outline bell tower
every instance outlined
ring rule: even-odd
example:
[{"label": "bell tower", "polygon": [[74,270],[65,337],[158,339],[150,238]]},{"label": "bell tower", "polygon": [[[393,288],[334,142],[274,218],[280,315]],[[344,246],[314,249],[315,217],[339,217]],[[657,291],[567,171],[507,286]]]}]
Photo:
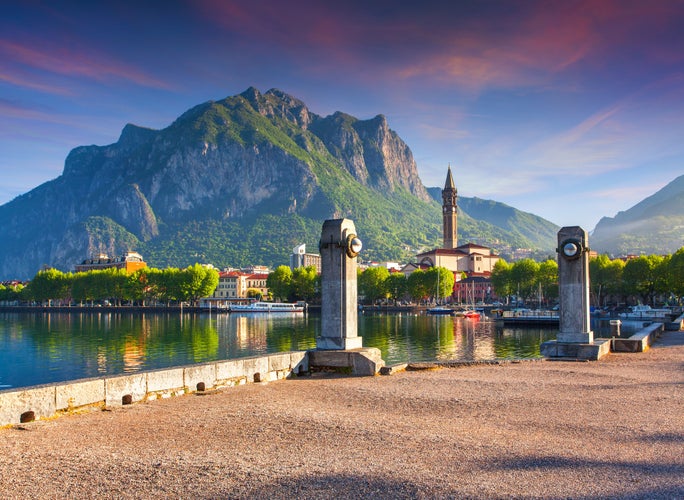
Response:
[{"label": "bell tower", "polygon": [[450,166],[449,164],[447,176],[444,188],[442,191],[443,206],[443,249],[452,249],[458,247],[457,228],[457,191],[453,179]]}]

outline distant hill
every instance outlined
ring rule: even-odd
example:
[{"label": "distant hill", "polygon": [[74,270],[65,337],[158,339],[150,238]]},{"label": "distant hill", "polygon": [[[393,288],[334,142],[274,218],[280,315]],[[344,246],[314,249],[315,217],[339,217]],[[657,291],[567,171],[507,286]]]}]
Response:
[{"label": "distant hill", "polygon": [[590,237],[590,246],[598,252],[611,254],[616,256],[630,254],[660,254],[673,253],[684,245],[684,175],[678,177],[660,190],[627,210],[619,213],[614,217],[605,217],[600,220]]},{"label": "distant hill", "polygon": [[[117,143],[105,146],[80,146],[68,153],[63,174],[0,207],[0,277],[29,279],[46,264],[67,272],[87,257],[100,252],[115,256],[129,250],[139,251],[152,267],[184,267],[199,261],[221,267],[257,263],[273,266],[287,263],[293,248],[303,242],[315,251],[324,219],[346,217],[353,219],[364,244],[363,259],[409,261],[417,253],[441,244],[441,208],[421,183],[411,150],[390,127],[382,114],[365,121],[340,112],[324,117],[311,113],[303,102],[274,88],[263,94],[253,87],[238,95],[197,105],[161,131],[126,124]],[[459,239],[483,244],[552,249],[555,243],[550,223],[493,202],[461,199],[463,209],[459,218]]]}]

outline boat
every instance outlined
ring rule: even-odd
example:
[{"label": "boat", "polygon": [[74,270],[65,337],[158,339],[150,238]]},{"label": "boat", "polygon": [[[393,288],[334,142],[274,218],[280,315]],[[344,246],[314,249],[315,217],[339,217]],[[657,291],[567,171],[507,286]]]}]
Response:
[{"label": "boat", "polygon": [[468,311],[464,311],[463,316],[464,317],[468,319],[477,320],[481,319],[481,315],[478,311],[474,310],[466,310]]},{"label": "boat", "polygon": [[665,320],[669,321],[671,318],[672,311],[668,309],[654,309],[647,305],[640,304],[630,307],[629,311],[619,314],[619,319],[630,320]]},{"label": "boat", "polygon": [[272,302],[254,302],[247,304],[233,304],[229,307],[231,312],[250,313],[290,313],[303,312],[305,308],[303,304]]},{"label": "boat", "polygon": [[558,311],[550,310],[533,310],[521,308],[520,308],[504,312],[496,317],[497,322],[501,322],[505,325],[559,325],[560,321]]},{"label": "boat", "polygon": [[436,307],[429,308],[427,311],[428,314],[437,315],[454,315],[455,311],[452,309],[448,307],[444,306],[434,306]]}]

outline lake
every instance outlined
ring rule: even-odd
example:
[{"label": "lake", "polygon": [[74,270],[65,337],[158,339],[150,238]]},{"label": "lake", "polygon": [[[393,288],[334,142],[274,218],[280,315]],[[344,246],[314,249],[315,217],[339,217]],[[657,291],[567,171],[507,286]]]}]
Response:
[{"label": "lake", "polygon": [[[91,312],[87,313],[6,313],[0,313],[0,388],[13,388],[85,378],[105,376],[277,352],[315,348],[321,322],[320,315],[285,314],[261,315],[244,314]],[[359,314],[359,330],[364,346],[379,348],[386,363],[390,365],[405,362],[460,360],[488,360],[538,357],[540,343],[556,337],[557,328],[499,327],[492,321],[474,321],[462,318],[419,314]]]}]

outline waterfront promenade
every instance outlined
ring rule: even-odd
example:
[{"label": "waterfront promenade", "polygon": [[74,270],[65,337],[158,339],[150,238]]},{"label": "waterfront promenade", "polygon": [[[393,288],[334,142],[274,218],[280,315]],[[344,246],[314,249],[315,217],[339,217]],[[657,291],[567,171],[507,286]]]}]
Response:
[{"label": "waterfront promenade", "polygon": [[390,376],[343,378],[316,376],[229,388],[206,395],[190,395],[0,429],[0,498],[363,498],[501,497],[556,498],[683,498],[684,490],[684,332],[667,332],[645,353],[611,354],[599,362],[536,361],[397,373]]}]

